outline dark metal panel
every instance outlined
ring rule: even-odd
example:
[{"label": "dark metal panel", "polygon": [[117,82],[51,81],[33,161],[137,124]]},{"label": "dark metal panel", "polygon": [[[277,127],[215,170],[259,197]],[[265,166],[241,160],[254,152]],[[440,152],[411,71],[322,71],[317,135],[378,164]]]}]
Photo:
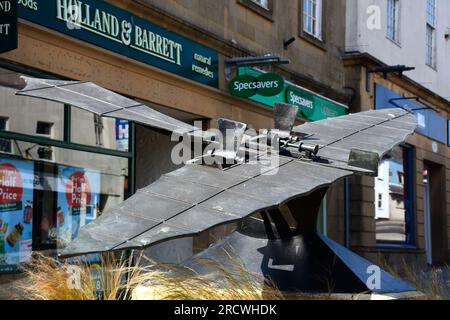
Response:
[{"label": "dark metal panel", "polygon": [[242,218],[238,215],[227,212],[223,212],[199,206],[197,206],[180,215],[173,218],[167,221],[168,224],[175,226],[181,229],[192,230],[193,234],[202,232],[214,226],[235,221],[237,221]]},{"label": "dark metal panel", "polygon": [[354,114],[346,116],[346,120],[351,121],[358,122],[364,124],[368,126],[378,125],[384,122],[388,121],[392,119],[381,119],[377,117],[367,116],[363,114],[365,113],[357,113],[359,114]]},{"label": "dark metal panel", "polygon": [[[394,120],[389,122],[389,126],[384,125],[381,127],[384,127],[400,129],[411,131],[413,131],[416,129],[417,125],[417,123],[415,122],[409,122],[398,120]],[[404,120],[403,118],[402,120]]]},{"label": "dark metal panel", "polygon": [[71,105],[102,116],[120,118],[137,122],[146,125],[170,131],[180,130],[182,132],[190,132],[199,129],[153,110],[143,104],[89,82],[82,82],[51,80],[43,79],[25,78],[27,82],[27,87],[15,94],[45,99]]},{"label": "dark metal panel", "polygon": [[122,95],[116,93],[99,86],[91,82],[80,82],[75,84],[61,88],[59,89],[63,90],[67,89],[75,92],[81,96],[89,97],[93,100],[99,100],[99,97],[102,102],[107,103],[114,106],[118,106],[123,108],[127,108],[141,104],[141,103],[135,101]]},{"label": "dark metal panel", "polygon": [[318,155],[327,159],[338,161],[347,162],[349,157],[350,151],[350,149],[337,148],[334,144],[333,146],[326,147],[319,150]]},{"label": "dark metal panel", "polygon": [[114,211],[123,211],[133,216],[160,222],[165,221],[182,212],[190,208],[192,205],[187,203],[144,192],[138,191],[136,194],[117,206]]},{"label": "dark metal panel", "polygon": [[245,217],[253,213],[259,212],[261,210],[270,207],[275,206],[275,204],[271,204],[266,200],[262,200],[263,196],[258,197],[260,198],[252,197],[239,193],[226,190],[201,204],[202,207],[204,207],[222,212],[229,213],[236,215],[240,217]]},{"label": "dark metal panel", "polygon": [[62,252],[68,252],[73,255],[107,251],[112,249],[116,246],[129,239],[129,238],[146,230],[157,224],[149,220],[131,216],[124,212],[116,211],[106,213],[96,220],[80,229],[80,231],[75,241],[71,242]]},{"label": "dark metal panel", "polygon": [[346,120],[346,117],[328,119],[316,122],[301,125],[294,128],[293,132],[308,134],[320,135],[321,131],[317,130],[317,125],[334,128],[352,129],[356,132],[367,128],[368,125],[352,121]]},{"label": "dark metal panel", "polygon": [[68,90],[57,87],[53,87],[44,89],[25,92],[23,94],[20,92],[17,94],[40,98],[48,100],[72,105],[96,114],[101,115],[102,113],[111,112],[119,109],[120,107],[116,105],[112,105],[108,103],[104,102],[100,99],[94,100],[90,97],[81,95],[75,92]]},{"label": "dark metal panel", "polygon": [[[373,263],[361,257],[340,245],[334,241],[320,234],[319,237],[336,256],[351,269],[354,274],[364,283],[368,283],[369,278],[372,274],[368,272],[368,268],[373,265]],[[380,280],[381,282],[379,288],[373,288],[372,291],[379,294],[408,292],[417,290],[416,288],[401,280],[395,278],[391,275],[383,270],[380,270]]]},{"label": "dark metal panel", "polygon": [[126,119],[132,121],[138,122],[138,123],[171,131],[179,130],[181,132],[179,133],[190,132],[195,130],[199,130],[193,126],[177,120],[154,110],[149,107],[145,105],[137,106],[125,109],[118,110],[111,113],[105,114],[104,116],[115,118]]},{"label": "dark metal panel", "polygon": [[293,160],[286,158],[274,154],[272,158],[266,155],[266,156],[244,164],[239,164],[228,169],[225,171],[234,175],[249,178],[264,174],[285,164]]},{"label": "dark metal panel", "polygon": [[192,234],[192,231],[187,230],[178,228],[172,225],[165,223],[156,227],[137,236],[131,240],[126,242],[115,247],[114,250],[135,249],[141,249],[158,243],[165,240],[188,236]]},{"label": "dark metal panel", "polygon": [[232,188],[233,192],[249,195],[249,196],[262,198],[274,205],[280,205],[293,197],[300,195],[298,194],[306,193],[310,191],[309,186],[302,184],[293,185],[281,184],[277,184],[272,182],[253,179]]},{"label": "dark metal panel", "polygon": [[24,79],[26,84],[26,85],[22,90],[18,91],[18,93],[16,94],[22,95],[26,95],[27,92],[39,89],[43,89],[58,86],[64,86],[66,85],[80,83],[77,81],[53,80],[49,79],[43,79],[31,78],[23,76],[22,79]]},{"label": "dark metal panel", "polygon": [[191,204],[196,204],[205,200],[220,192],[222,189],[190,182],[185,180],[181,180],[173,177],[163,176],[162,178],[150,185],[140,190],[140,192],[154,194],[162,196]]},{"label": "dark metal panel", "polygon": [[296,187],[313,180],[318,185],[325,183],[330,183],[334,181],[335,177],[339,177],[347,175],[347,172],[341,172],[340,170],[329,168],[324,168],[307,162],[295,161],[287,164],[272,172],[277,174],[272,175],[268,174],[256,178],[257,181],[270,182],[282,185],[290,185]]},{"label": "dark metal panel", "polygon": [[208,167],[197,165],[187,165],[182,168],[172,172],[165,175],[168,177],[172,177],[176,178],[180,180],[184,180],[218,188],[226,189],[238,184],[246,180],[248,178],[242,176],[234,175],[229,172],[216,169]]}]

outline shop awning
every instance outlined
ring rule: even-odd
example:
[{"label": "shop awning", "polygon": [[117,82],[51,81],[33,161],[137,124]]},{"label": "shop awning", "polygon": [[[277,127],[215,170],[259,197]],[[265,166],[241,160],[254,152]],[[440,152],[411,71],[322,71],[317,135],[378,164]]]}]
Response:
[{"label": "shop awning", "polygon": [[329,163],[309,162],[290,157],[279,157],[278,163],[268,162],[269,159],[259,158],[250,163],[240,164],[224,170],[198,165],[189,165],[165,175],[151,185],[139,191],[133,196],[108,212],[95,221],[81,228],[78,236],[62,253],[62,257],[128,249],[143,249],[162,242],[177,238],[196,235],[215,226],[239,221],[251,215],[265,210],[276,209],[294,199],[306,196],[319,189],[325,188],[342,178],[356,174],[365,174],[376,175],[379,159],[392,148],[405,140],[408,135],[413,133],[416,125],[415,116],[401,109],[373,111],[330,119],[294,128],[294,132],[304,136],[303,140],[319,144],[321,148],[318,155],[330,159]]},{"label": "shop awning", "polygon": [[69,81],[52,80],[24,77],[27,86],[15,94],[19,95],[40,98],[61,103],[68,104],[104,117],[116,118],[133,121],[140,124],[172,132],[176,131],[182,134],[201,130],[195,127],[158,112],[144,104],[128,98],[101,87],[91,82]]}]

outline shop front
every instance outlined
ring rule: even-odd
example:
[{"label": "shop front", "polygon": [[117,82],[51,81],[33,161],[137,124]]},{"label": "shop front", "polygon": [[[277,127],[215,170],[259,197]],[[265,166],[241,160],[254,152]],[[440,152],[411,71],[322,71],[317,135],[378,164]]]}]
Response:
[{"label": "shop front", "polygon": [[[351,73],[353,79],[359,79],[355,85],[361,88],[357,101],[358,105],[352,106],[359,111],[365,111],[369,109],[405,108],[415,112],[418,125],[415,133],[403,144],[395,148],[382,158],[376,179],[366,178],[353,178],[350,183],[349,212],[347,216],[351,218],[349,240],[351,247],[360,254],[377,263],[386,263],[403,268],[406,262],[413,268],[417,266],[438,265],[448,262],[449,255],[448,248],[449,239],[448,228],[448,148],[448,101],[438,96],[404,76],[387,75],[366,72],[374,66],[372,60],[367,59],[368,66],[350,65],[355,73]],[[356,74],[365,76],[358,78]]]},{"label": "shop front", "polygon": [[[140,126],[120,119],[102,118],[68,105],[16,96],[14,92],[26,85],[21,76],[57,79],[86,79],[105,85],[105,81],[119,84],[120,92],[150,105],[156,109],[188,122],[206,117],[171,108],[169,101],[175,94],[160,76],[161,72],[179,87],[187,79],[192,86],[218,87],[218,55],[215,51],[143,19],[127,11],[103,1],[84,1],[83,5],[70,1],[36,1],[18,2],[19,30],[19,48],[0,57],[0,273],[16,272],[30,257],[32,251],[45,251],[54,256],[76,237],[80,228],[97,218],[108,209],[120,203],[135,192],[136,187],[142,187],[172,168],[168,163],[156,164],[159,154],[170,155],[171,143],[169,134]],[[148,65],[151,79],[144,77],[145,84],[139,83],[143,76],[125,67],[131,63],[136,70]],[[145,88],[153,98],[135,92]],[[158,84],[157,88],[147,87],[149,81]],[[111,80],[111,73],[122,73],[116,78]],[[96,76],[79,74],[87,70]],[[136,132],[139,132],[139,144],[136,148]],[[159,99],[154,96],[162,93],[167,94]],[[117,60],[111,65],[111,57]],[[33,57],[28,56],[33,52],[37,54]],[[129,83],[121,82],[125,78]]]},{"label": "shop front", "polygon": [[[196,120],[203,120],[205,129],[209,128],[209,120],[224,117],[247,123],[255,129],[271,127],[273,122],[272,107],[274,102],[286,102],[301,106],[300,120],[314,121],[348,113],[345,106],[283,80],[282,90],[272,96],[256,94],[248,99],[241,99],[231,95],[226,88],[226,81],[220,61],[227,53],[215,51],[205,38],[192,35],[184,30],[172,31],[161,26],[165,21],[149,21],[145,18],[147,7],[125,1],[102,1],[35,0],[18,2],[18,49],[0,54],[0,272],[13,272],[29,259],[32,250],[45,251],[55,254],[77,235],[79,228],[100,216],[105,211],[175,168],[169,157],[174,144],[169,133],[137,125],[118,119],[100,118],[71,106],[18,96],[13,93],[24,85],[21,75],[44,78],[92,81],[101,86],[146,104],[154,109],[191,124]],[[209,234],[206,239],[194,239],[178,240],[150,251],[151,256],[167,261],[179,261],[216,236]],[[333,191],[328,206],[334,206],[339,195]],[[255,69],[242,71],[260,77],[263,73]],[[327,217],[325,213],[321,217],[322,229],[325,234]],[[324,203],[324,213],[328,205]]]}]

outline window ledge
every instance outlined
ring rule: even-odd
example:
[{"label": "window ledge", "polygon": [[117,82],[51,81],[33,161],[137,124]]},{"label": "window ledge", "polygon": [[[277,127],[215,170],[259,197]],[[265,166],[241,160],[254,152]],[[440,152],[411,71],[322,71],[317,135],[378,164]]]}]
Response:
[{"label": "window ledge", "polygon": [[437,67],[438,66],[433,66],[427,63],[425,63],[427,67],[428,67],[433,70],[433,71],[438,72]]},{"label": "window ledge", "polygon": [[307,31],[300,30],[299,35],[300,38],[304,40],[322,50],[325,51],[327,50],[325,45],[325,41],[317,38],[314,36],[306,32]]},{"label": "window ledge", "polygon": [[250,0],[238,0],[238,3],[242,5],[256,13],[271,21],[272,22],[274,22],[273,15],[273,0],[269,0],[268,3],[269,8],[267,9]]},{"label": "window ledge", "polygon": [[400,48],[402,48],[401,42],[393,39],[388,36],[386,36],[386,40],[387,39],[394,44]]},{"label": "window ledge", "polygon": [[403,244],[395,244],[383,243],[379,243],[381,244],[377,244],[376,247],[377,249],[388,250],[400,250],[417,251],[418,249],[417,247],[413,245]]}]

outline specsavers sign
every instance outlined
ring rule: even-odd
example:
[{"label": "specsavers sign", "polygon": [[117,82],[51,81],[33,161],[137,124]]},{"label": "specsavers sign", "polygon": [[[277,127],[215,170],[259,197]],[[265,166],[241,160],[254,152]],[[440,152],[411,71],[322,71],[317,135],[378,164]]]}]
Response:
[{"label": "specsavers sign", "polygon": [[[288,82],[284,81],[281,88],[277,88],[279,89],[271,95],[266,95],[257,90],[255,94],[250,96],[244,97],[255,102],[271,107],[277,102],[288,103],[299,107],[299,112],[298,116],[310,121],[316,121],[344,115],[348,113],[348,108],[344,105],[333,101],[322,96]],[[265,74],[258,70],[250,68],[240,68],[238,72],[239,75],[236,79],[264,78]],[[236,86],[236,83],[232,81],[229,86]]]},{"label": "specsavers sign", "polygon": [[230,82],[229,89],[232,94],[239,97],[248,98],[258,94],[262,96],[273,96],[279,94],[284,88],[284,79],[279,75],[275,73],[267,73],[261,75],[257,77],[250,75],[245,75],[239,76],[234,79]]},{"label": "specsavers sign", "polygon": [[97,0],[18,0],[19,8],[19,17],[95,45],[167,71],[213,87],[218,87],[218,54],[213,50],[181,36],[162,28],[103,1]]}]

